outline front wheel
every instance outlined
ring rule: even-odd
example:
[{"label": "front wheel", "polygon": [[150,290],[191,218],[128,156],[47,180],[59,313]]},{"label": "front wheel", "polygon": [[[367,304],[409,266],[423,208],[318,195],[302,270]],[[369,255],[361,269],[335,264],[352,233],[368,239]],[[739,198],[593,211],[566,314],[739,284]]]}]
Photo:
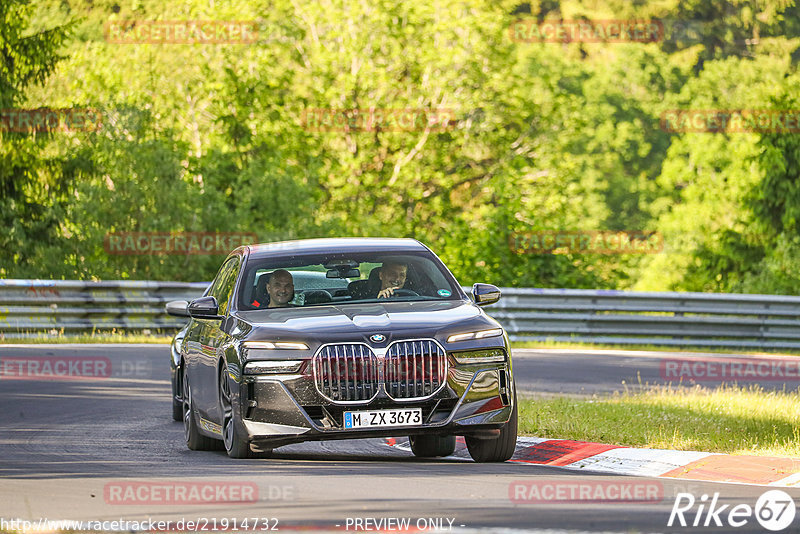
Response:
[{"label": "front wheel", "polygon": [[183,407],[182,402],[181,402],[173,398],[172,405],[172,416],[173,420],[178,421],[182,421]]},{"label": "front wheel", "polygon": [[182,397],[180,393],[181,388],[179,383],[182,381],[182,372],[180,367],[176,371],[176,381],[178,384],[172,384],[172,418],[176,421],[183,421],[183,404]]},{"label": "front wheel", "polygon": [[419,435],[409,437],[412,451],[415,456],[424,458],[429,457],[443,457],[453,455],[456,445],[456,436]]},{"label": "front wheel", "polygon": [[252,451],[248,440],[244,439],[236,429],[234,418],[231,396],[230,384],[228,378],[227,365],[223,365],[220,370],[219,383],[219,396],[220,408],[223,415],[223,423],[222,428],[224,445],[229,457],[238,459],[256,457]]},{"label": "front wheel", "polygon": [[475,462],[503,462],[511,458],[515,452],[517,435],[518,418],[516,396],[514,397],[514,406],[509,420],[502,428],[499,436],[492,439],[481,439],[471,436],[466,436],[465,439],[468,450],[471,456]]},{"label": "front wheel", "polygon": [[188,371],[185,365],[182,368],[182,417],[184,424],[184,434],[187,446],[191,450],[218,450],[219,446],[219,441],[201,434],[198,430],[194,413],[191,392],[191,388],[187,377]]}]

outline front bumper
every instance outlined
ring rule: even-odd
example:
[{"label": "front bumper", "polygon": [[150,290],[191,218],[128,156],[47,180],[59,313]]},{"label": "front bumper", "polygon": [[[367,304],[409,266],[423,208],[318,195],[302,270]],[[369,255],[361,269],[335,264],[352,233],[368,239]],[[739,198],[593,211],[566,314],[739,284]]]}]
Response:
[{"label": "front bumper", "polygon": [[[249,440],[267,448],[305,441],[399,436],[426,434],[453,435],[469,435],[499,429],[510,418],[514,395],[510,364],[507,357],[504,363],[451,364],[444,387],[425,400],[394,400],[382,393],[368,403],[349,404],[327,400],[317,389],[313,377],[305,374],[291,375],[245,375],[240,382],[238,407],[241,425],[240,429]],[[417,407],[422,409],[423,424],[414,426],[345,429],[343,425],[344,411],[354,411]]]}]

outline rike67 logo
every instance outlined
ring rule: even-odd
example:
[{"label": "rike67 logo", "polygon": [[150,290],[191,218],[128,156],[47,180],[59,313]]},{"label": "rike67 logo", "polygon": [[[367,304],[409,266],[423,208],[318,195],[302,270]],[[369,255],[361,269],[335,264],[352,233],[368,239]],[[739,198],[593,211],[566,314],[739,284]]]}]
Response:
[{"label": "rike67 logo", "polygon": [[691,493],[678,493],[668,520],[667,526],[696,527],[722,526],[741,527],[747,524],[755,517],[756,521],[765,529],[771,531],[782,531],[791,525],[796,515],[796,508],[794,500],[786,492],[779,490],[769,490],[762,494],[757,501],[754,508],[747,504],[737,504],[731,508],[731,504],[718,505],[719,493],[714,493],[710,500],[708,494],[703,494],[698,501]]}]

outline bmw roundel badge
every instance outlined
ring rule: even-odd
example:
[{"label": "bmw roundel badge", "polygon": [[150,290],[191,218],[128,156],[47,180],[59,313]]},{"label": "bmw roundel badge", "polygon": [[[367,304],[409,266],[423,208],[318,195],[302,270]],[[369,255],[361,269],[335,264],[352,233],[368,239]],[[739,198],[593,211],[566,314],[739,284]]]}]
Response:
[{"label": "bmw roundel badge", "polygon": [[370,340],[375,343],[381,343],[386,340],[385,336],[381,334],[374,334],[370,336]]}]

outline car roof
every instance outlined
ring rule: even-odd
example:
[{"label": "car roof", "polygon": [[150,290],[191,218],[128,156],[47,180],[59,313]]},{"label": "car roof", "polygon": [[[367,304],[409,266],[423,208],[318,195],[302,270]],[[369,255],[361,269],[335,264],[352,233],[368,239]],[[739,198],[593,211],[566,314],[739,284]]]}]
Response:
[{"label": "car roof", "polygon": [[415,239],[405,238],[329,238],[311,239],[266,243],[246,246],[252,258],[266,257],[290,254],[337,253],[401,252],[416,252],[429,250],[424,245]]}]

